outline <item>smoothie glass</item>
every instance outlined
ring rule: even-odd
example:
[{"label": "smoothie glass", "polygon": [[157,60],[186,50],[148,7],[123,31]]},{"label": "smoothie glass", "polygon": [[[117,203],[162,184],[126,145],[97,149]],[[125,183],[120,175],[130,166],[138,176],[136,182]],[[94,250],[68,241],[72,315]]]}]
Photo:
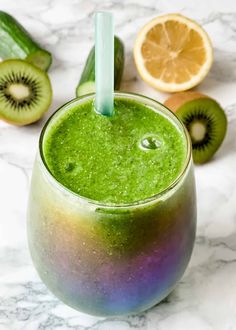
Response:
[{"label": "smoothie glass", "polygon": [[139,95],[126,93],[115,93],[115,98],[123,97],[139,102],[164,115],[176,125],[182,133],[187,146],[186,160],[181,172],[175,181],[164,191],[147,199],[130,204],[116,205],[107,205],[80,196],[66,188],[55,179],[48,169],[44,158],[42,145],[44,137],[53,122],[64,112],[94,97],[94,93],[81,98],[73,100],[62,107],[49,119],[41,134],[38,153],[35,162],[32,179],[28,210],[28,238],[30,250],[34,264],[42,280],[53,293],[65,303],[80,311],[95,315],[117,315],[135,313],[145,310],[158,303],[170,293],[185,271],[191,255],[195,237],[196,221],[196,208],[195,185],[191,153],[191,145],[189,137],[185,129],[175,115],[162,105],[153,100]]}]

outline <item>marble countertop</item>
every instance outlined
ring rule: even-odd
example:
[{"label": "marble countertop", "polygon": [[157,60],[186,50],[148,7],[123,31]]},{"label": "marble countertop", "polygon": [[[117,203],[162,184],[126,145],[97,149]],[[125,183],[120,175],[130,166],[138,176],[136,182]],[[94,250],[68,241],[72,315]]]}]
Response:
[{"label": "marble countertop", "polygon": [[[232,0],[173,0],[169,1],[153,0],[106,0],[102,2],[98,0],[43,0],[39,1],[25,0],[0,0],[0,9],[9,12],[22,22],[27,29],[53,54],[54,58],[50,73],[54,91],[54,100],[49,112],[39,123],[26,127],[17,128],[0,122],[0,330],[72,329],[85,330],[124,330],[131,329],[154,330],[236,330],[236,2]],[[51,294],[40,280],[32,264],[27,247],[26,230],[26,208],[31,172],[40,131],[46,119],[59,106],[75,96],[75,88],[87,54],[93,42],[93,12],[100,9],[110,10],[115,14],[116,32],[124,41],[126,46],[126,67],[122,90],[139,92],[163,102],[167,95],[158,92],[147,86],[138,76],[133,63],[132,48],[134,37],[140,27],[154,16],[164,13],[179,12],[197,20],[208,32],[213,42],[215,53],[215,61],[210,73],[198,89],[216,98],[226,110],[229,121],[228,133],[223,145],[213,160],[207,164],[195,168],[198,197],[198,218],[197,237],[193,255],[188,269],[174,291],[165,302],[140,315],[108,319],[89,316],[78,312],[64,305]]]}]

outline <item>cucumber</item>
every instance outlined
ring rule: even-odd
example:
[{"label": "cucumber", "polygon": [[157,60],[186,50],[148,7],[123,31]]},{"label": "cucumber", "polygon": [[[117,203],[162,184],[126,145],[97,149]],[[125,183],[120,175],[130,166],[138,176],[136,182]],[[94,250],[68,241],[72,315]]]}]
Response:
[{"label": "cucumber", "polygon": [[[95,92],[95,45],[91,50],[89,54],[84,68],[79,82],[76,89],[76,96],[79,97],[83,95]],[[122,42],[119,38],[115,36],[114,41],[114,89],[117,90],[121,87],[120,86],[124,68],[124,46]]]},{"label": "cucumber", "polygon": [[0,57],[2,60],[15,58],[23,59],[46,71],[50,66],[52,61],[52,57],[50,53],[44,49],[40,47],[40,45],[33,40],[29,33],[25,30],[23,26],[10,15],[5,12],[0,11]]}]

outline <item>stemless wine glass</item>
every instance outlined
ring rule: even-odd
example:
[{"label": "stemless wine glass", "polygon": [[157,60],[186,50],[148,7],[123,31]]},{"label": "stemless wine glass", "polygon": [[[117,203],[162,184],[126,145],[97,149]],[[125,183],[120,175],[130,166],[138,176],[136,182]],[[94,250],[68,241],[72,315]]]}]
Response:
[{"label": "stemless wine glass", "polygon": [[185,163],[179,176],[169,187],[160,193],[147,199],[127,205],[107,205],[83,197],[71,191],[56,180],[48,169],[44,158],[43,149],[44,138],[52,125],[63,113],[86,102],[95,96],[90,95],[71,101],[59,109],[47,122],[41,134],[38,153],[35,162],[32,179],[28,211],[28,236],[29,246],[34,264],[42,280],[53,293],[65,303],[80,311],[95,315],[116,315],[140,312],[158,303],[170,293],[185,271],[191,255],[195,237],[196,221],[196,204],[195,185],[191,153],[191,145],[189,137],[184,127],[174,114],[162,105],[153,100],[139,95],[126,93],[115,93],[115,98],[127,98],[146,105],[155,111],[164,115],[182,132],[187,148]]}]

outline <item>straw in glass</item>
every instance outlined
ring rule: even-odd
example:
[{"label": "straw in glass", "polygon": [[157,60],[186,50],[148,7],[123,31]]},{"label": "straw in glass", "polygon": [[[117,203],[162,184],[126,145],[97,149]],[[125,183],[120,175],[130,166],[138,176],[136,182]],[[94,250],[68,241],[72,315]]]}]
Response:
[{"label": "straw in glass", "polygon": [[97,12],[95,15],[95,69],[96,91],[95,107],[96,112],[106,116],[112,116],[114,107],[114,31],[113,14],[106,12]]}]

